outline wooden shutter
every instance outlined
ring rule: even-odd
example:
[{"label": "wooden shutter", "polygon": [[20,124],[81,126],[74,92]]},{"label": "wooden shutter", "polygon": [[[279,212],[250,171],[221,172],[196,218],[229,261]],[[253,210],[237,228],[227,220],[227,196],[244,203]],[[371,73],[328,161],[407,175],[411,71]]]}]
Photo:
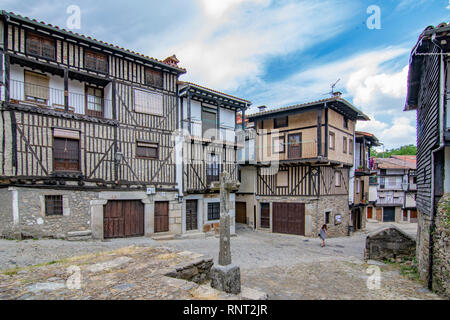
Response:
[{"label": "wooden shutter", "polygon": [[26,46],[26,50],[27,54],[39,56],[44,58],[48,58],[54,60],[56,57],[55,41],[51,38],[46,36],[30,32],[28,32],[27,35]]},{"label": "wooden shutter", "polygon": [[163,75],[162,71],[155,70],[149,69],[151,68],[146,68],[145,71],[145,84],[148,85],[160,88],[164,87],[163,86]]},{"label": "wooden shutter", "polygon": [[24,88],[25,98],[27,100],[37,101],[46,103],[49,99],[49,78],[45,75],[40,74],[28,71],[25,71],[25,84]]},{"label": "wooden shutter", "polygon": [[104,54],[91,51],[87,50],[84,51],[85,64],[85,68],[103,73],[108,73],[108,67],[107,56]]}]

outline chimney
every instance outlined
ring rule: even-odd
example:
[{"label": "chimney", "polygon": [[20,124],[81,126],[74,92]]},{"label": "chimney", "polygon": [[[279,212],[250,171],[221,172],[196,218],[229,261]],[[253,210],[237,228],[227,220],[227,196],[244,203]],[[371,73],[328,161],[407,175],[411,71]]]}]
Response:
[{"label": "chimney", "polygon": [[177,58],[175,54],[171,56],[166,58],[163,62],[174,67],[178,67],[179,60]]},{"label": "chimney", "polygon": [[259,112],[263,112],[266,111],[267,107],[268,106],[260,106],[258,107],[259,111]]},{"label": "chimney", "polygon": [[342,95],[342,93],[338,91],[339,92],[333,92],[333,94],[332,94],[334,98],[340,98]]}]

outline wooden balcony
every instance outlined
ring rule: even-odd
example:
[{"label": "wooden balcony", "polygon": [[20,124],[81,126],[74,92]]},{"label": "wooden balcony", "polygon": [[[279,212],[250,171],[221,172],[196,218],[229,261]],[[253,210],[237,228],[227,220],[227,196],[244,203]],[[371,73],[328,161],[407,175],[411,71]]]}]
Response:
[{"label": "wooden balcony", "polygon": [[[65,111],[65,94],[64,90],[56,88],[28,83],[15,80],[10,80],[10,102],[18,104],[36,106],[47,109],[58,111]],[[108,115],[111,114],[112,108],[112,101],[99,96],[91,95],[86,91],[85,93],[75,92],[69,90],[68,95],[68,100],[69,106],[68,111],[72,113],[102,118],[108,118]]]}]

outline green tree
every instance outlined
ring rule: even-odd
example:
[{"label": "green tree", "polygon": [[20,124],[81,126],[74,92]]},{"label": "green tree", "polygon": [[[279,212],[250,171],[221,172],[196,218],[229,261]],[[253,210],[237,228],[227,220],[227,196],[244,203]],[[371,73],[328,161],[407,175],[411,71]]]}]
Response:
[{"label": "green tree", "polygon": [[417,148],[416,146],[411,144],[412,145],[407,145],[399,147],[400,148],[389,149],[384,152],[377,152],[376,150],[372,149],[371,150],[371,157],[383,158],[387,158],[393,155],[417,155]]}]

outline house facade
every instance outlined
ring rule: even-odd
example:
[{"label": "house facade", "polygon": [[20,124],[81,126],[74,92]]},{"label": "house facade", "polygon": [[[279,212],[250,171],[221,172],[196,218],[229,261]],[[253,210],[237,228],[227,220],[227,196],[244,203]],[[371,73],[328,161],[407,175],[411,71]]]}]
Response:
[{"label": "house facade", "polygon": [[[177,158],[183,160],[178,162],[177,182],[180,189],[180,197],[182,204],[182,233],[187,236],[191,234],[200,233],[218,232],[220,219],[220,198],[218,184],[221,172],[227,171],[234,180],[238,180],[237,158],[238,150],[243,147],[237,143],[236,132],[238,128],[236,120],[238,114],[245,114],[245,110],[251,105],[250,101],[235,97],[195,84],[187,82],[180,82],[179,87],[180,102],[179,107],[181,133],[179,136],[180,140]],[[233,191],[230,196],[230,214],[232,218],[231,233],[235,234],[235,194]]]},{"label": "house facade", "polygon": [[420,36],[411,53],[408,81],[408,90],[405,111],[415,111],[417,115],[417,200],[418,218],[417,259],[421,278],[427,280],[429,288],[442,293],[450,298],[450,285],[448,275],[450,271],[450,256],[448,248],[448,235],[449,231],[448,220],[448,203],[450,188],[450,124],[449,97],[450,79],[449,75],[450,27],[449,23],[442,23],[435,28],[431,26],[425,29]]},{"label": "house facade", "polygon": [[178,66],[176,58],[171,57],[163,61],[148,57],[87,37],[10,13],[2,11],[0,15],[1,102],[0,111],[0,194],[2,206],[0,210],[0,232],[3,236],[48,237],[67,237],[73,234],[89,234],[98,239],[172,233],[177,234],[182,232],[181,204],[178,199],[173,132],[178,126],[178,77],[186,71]]},{"label": "house facade", "polygon": [[377,199],[371,208],[372,216],[368,219],[373,219],[382,222],[408,222],[417,223],[416,194],[417,187],[416,182],[416,156],[392,156],[389,158],[377,158],[373,159],[373,168],[376,172],[376,185]]},{"label": "house facade", "polygon": [[367,219],[372,219],[372,208],[370,205],[370,178],[375,175],[371,168],[370,155],[371,148],[381,145],[378,140],[373,134],[363,132],[355,132],[355,149],[351,151],[354,155],[354,165],[350,171],[350,193],[349,202],[351,213],[351,220],[354,232],[365,228]]},{"label": "house facade", "polygon": [[347,235],[350,224],[349,197],[349,173],[353,163],[353,154],[355,138],[355,124],[357,120],[368,120],[365,115],[337,94],[331,98],[305,104],[270,110],[261,107],[259,112],[248,116],[249,121],[245,135],[245,148],[240,158],[240,174],[242,183],[236,198],[237,203],[245,204],[247,223],[257,229],[270,232],[301,235],[309,237],[316,237],[322,224],[328,224],[331,236]]}]

